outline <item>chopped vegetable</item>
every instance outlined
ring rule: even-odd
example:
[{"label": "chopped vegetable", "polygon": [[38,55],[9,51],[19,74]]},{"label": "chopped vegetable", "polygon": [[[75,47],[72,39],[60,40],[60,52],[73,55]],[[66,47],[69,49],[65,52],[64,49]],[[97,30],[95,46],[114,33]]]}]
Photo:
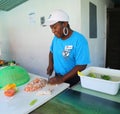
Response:
[{"label": "chopped vegetable", "polygon": [[110,80],[112,78],[110,76],[106,75],[101,75],[101,78],[105,80]]},{"label": "chopped vegetable", "polygon": [[3,88],[4,92],[4,95],[10,97],[14,96],[14,95],[17,91],[16,84],[12,83],[14,84],[8,84]]},{"label": "chopped vegetable", "polygon": [[29,105],[31,106],[35,104],[37,101],[37,99],[35,99],[31,101]]},{"label": "chopped vegetable", "polygon": [[14,96],[15,92],[16,93],[15,89],[9,89],[5,91],[4,90],[4,95],[10,97]]},{"label": "chopped vegetable", "polygon": [[12,83],[14,84],[8,84],[2,89],[6,91],[7,90],[11,89],[15,89],[16,88],[16,84]]}]

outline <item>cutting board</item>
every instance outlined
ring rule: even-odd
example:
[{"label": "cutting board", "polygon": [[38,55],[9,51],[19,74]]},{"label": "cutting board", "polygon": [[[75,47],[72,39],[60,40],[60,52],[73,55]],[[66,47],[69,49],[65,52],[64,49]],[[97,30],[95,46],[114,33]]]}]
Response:
[{"label": "cutting board", "polygon": [[[64,83],[56,85],[49,85],[45,86],[42,90],[39,90],[42,91],[52,89],[52,90],[51,94],[45,95],[40,95],[37,93],[40,91],[33,92],[26,92],[24,91],[24,87],[25,87],[27,83],[26,84],[18,87],[18,92],[12,97],[6,97],[3,92],[3,90],[0,90],[0,112],[2,112],[4,114],[27,114],[34,110],[38,107],[45,103],[63,91],[70,86],[68,85],[70,84]],[[30,81],[37,77],[44,78],[34,74],[30,74],[30,79],[31,79]],[[35,104],[31,105],[30,106],[31,101],[34,101],[32,100],[37,100]]]}]

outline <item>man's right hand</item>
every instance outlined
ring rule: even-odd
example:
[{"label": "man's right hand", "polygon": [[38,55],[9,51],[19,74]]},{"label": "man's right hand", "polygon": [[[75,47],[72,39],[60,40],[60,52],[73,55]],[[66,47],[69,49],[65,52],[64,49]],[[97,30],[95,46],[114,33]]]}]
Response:
[{"label": "man's right hand", "polygon": [[50,77],[52,75],[53,71],[53,65],[49,65],[47,69],[47,73]]}]

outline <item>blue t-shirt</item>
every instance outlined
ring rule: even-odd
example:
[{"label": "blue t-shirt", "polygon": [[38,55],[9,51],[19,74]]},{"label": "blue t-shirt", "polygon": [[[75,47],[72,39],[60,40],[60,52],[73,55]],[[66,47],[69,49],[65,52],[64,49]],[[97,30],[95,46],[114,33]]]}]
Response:
[{"label": "blue t-shirt", "polygon": [[55,35],[51,45],[50,50],[51,51],[53,55],[54,65],[54,69],[56,73],[63,75],[67,73],[77,65],[82,65],[89,64],[90,62],[90,57],[89,52],[88,43],[84,36],[81,34],[75,31],[74,31],[70,37],[68,39],[64,40],[61,39],[56,37]]}]

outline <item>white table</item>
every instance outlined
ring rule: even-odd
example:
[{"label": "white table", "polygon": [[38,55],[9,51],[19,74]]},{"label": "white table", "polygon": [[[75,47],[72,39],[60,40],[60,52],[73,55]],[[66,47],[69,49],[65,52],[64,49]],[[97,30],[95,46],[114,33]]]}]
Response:
[{"label": "white table", "polygon": [[[24,88],[27,83],[26,84],[18,87],[18,92],[12,97],[6,97],[3,92],[3,90],[0,90],[0,112],[4,114],[27,114],[43,104],[60,93],[64,90],[69,87],[69,84],[65,83],[64,83],[57,85],[48,85],[41,90],[42,92],[42,90],[53,89],[52,93],[48,95],[37,95],[37,92],[26,92],[25,93]],[[37,77],[41,77],[39,76],[34,74],[30,74],[30,79],[31,79],[30,81]],[[33,105],[31,107],[30,102],[35,99],[37,99],[37,102]]]}]

